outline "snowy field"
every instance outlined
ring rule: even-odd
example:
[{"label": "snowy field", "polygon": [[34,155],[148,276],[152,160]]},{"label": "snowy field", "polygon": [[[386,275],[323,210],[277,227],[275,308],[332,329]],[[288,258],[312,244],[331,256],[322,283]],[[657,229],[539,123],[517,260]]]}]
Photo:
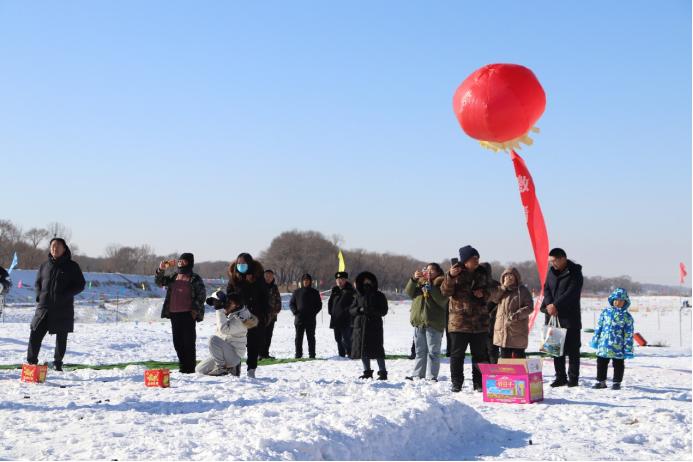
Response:
[{"label": "snowy field", "polygon": [[[591,390],[596,370],[594,359],[582,359],[580,388],[548,388],[554,374],[551,361],[544,362],[545,401],[529,405],[483,403],[481,394],[471,391],[469,363],[462,393],[450,394],[449,365],[444,359],[439,382],[405,381],[414,363],[405,359],[388,361],[388,382],[356,380],[362,369],[360,362],[338,358],[327,315],[318,315],[317,352],[320,360],[258,367],[257,379],[182,375],[173,370],[171,389],[144,388],[142,366],[108,370],[49,371],[47,383],[40,385],[20,383],[18,370],[0,370],[0,459],[89,459],[112,460],[175,459],[410,459],[691,460],[691,311],[680,313],[685,326],[679,331],[680,297],[635,297],[633,305],[636,328],[649,341],[669,346],[636,348],[636,359],[627,361],[623,390]],[[158,319],[161,299],[128,299],[116,306],[78,307],[76,331],[69,338],[65,363],[104,364],[146,360],[175,361],[168,323]],[[32,308],[9,306],[0,325],[0,364],[15,364],[24,361]],[[408,321],[409,303],[392,302],[385,320],[385,347],[388,354],[408,354],[412,331]],[[281,358],[293,357],[293,328],[291,314],[283,310],[276,326],[271,354]],[[205,321],[198,325],[198,359],[206,358],[206,342],[214,329],[212,312],[208,312]],[[592,327],[594,309],[604,304],[602,300],[583,299],[584,328]],[[39,359],[52,360],[54,337],[47,336]],[[539,329],[530,335],[530,352],[538,349]],[[583,333],[583,346],[592,335]]]}]

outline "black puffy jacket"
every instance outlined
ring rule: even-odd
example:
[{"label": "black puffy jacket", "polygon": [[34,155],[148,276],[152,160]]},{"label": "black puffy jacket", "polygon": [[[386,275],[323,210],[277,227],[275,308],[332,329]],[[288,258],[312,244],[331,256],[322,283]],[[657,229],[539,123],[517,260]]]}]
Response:
[{"label": "black puffy jacket", "polygon": [[322,308],[322,303],[320,293],[315,289],[311,287],[301,287],[293,292],[290,302],[290,308],[295,317],[295,323],[299,325],[304,324],[310,324],[315,322],[316,315]]},{"label": "black puffy jacket", "polygon": [[[384,358],[385,354],[384,349],[383,322],[382,318],[388,313],[388,304],[385,295],[378,290],[378,283],[376,278],[371,272],[362,272],[355,278],[356,294],[349,313],[353,316],[353,325],[351,359],[369,358],[373,359]],[[372,281],[374,285],[366,285],[362,282],[367,278]]]},{"label": "black puffy jacket", "polygon": [[340,290],[339,286],[334,286],[332,290],[328,303],[328,312],[331,317],[329,326],[331,329],[348,327],[351,324],[352,318],[349,310],[353,302],[355,294],[355,290],[351,284],[347,282],[344,288]]},{"label": "black puffy jacket", "polygon": [[71,250],[66,246],[64,255],[55,260],[51,255],[38,269],[35,283],[37,308],[30,327],[34,331],[43,320],[47,320],[49,333],[68,332],[74,332],[74,297],[85,289],[85,280],[78,264],[71,259]]},{"label": "black puffy jacket", "polygon": [[546,313],[546,323],[548,323],[550,318],[545,307],[550,304],[554,304],[558,311],[558,319],[562,328],[582,328],[581,319],[581,309],[580,300],[583,283],[582,266],[568,260],[568,264],[564,270],[559,273],[551,267],[548,272],[546,282],[544,288],[544,298],[542,302],[541,311]]}]

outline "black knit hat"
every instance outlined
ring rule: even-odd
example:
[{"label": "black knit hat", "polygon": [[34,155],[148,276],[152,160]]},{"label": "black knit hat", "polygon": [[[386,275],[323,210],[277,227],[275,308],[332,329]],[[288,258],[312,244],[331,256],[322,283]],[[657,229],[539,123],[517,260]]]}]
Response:
[{"label": "black knit hat", "polygon": [[348,279],[348,273],[345,271],[340,271],[336,273],[335,274],[335,279],[343,278],[344,279]]},{"label": "black knit hat", "polygon": [[308,273],[306,273],[302,275],[301,280],[302,281],[306,279],[313,280],[312,276]]},{"label": "black knit hat", "polygon": [[188,265],[191,269],[194,265],[194,255],[191,253],[183,253],[179,256],[179,260],[186,260],[188,263],[187,267]]},{"label": "black knit hat", "polygon": [[460,263],[463,264],[471,258],[475,256],[480,257],[479,253],[476,249],[469,245],[459,248]]}]

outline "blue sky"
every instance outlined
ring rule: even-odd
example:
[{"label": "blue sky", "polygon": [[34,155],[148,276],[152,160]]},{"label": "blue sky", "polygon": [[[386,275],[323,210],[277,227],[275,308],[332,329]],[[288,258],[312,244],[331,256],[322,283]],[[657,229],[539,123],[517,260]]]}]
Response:
[{"label": "blue sky", "polygon": [[8,192],[0,215],[27,228],[59,220],[73,229],[73,239],[86,254],[101,255],[108,244],[151,244],[158,253],[191,250],[198,260],[229,259],[245,250],[258,254],[281,230],[308,229],[344,236],[344,247],[409,254],[427,261],[453,257],[460,246],[471,243],[489,260],[518,261],[533,259],[510,159],[483,149],[460,130],[452,111],[452,94],[463,79],[481,65],[511,61],[531,67],[547,91],[547,105],[534,146],[521,152],[534,177],[553,246],[560,246],[591,275],[631,275],[635,280],[676,284],[679,260],[691,267],[691,4],[685,1],[557,2],[242,2],[0,2],[0,151],[3,187]]}]

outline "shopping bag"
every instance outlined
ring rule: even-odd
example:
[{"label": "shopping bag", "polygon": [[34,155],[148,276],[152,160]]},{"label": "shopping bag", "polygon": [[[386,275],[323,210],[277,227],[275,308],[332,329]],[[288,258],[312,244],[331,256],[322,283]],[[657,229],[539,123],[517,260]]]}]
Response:
[{"label": "shopping bag", "polygon": [[548,324],[544,326],[544,330],[542,338],[542,344],[539,351],[555,357],[563,356],[563,353],[567,330],[560,327],[560,323],[556,316],[551,316]]}]

